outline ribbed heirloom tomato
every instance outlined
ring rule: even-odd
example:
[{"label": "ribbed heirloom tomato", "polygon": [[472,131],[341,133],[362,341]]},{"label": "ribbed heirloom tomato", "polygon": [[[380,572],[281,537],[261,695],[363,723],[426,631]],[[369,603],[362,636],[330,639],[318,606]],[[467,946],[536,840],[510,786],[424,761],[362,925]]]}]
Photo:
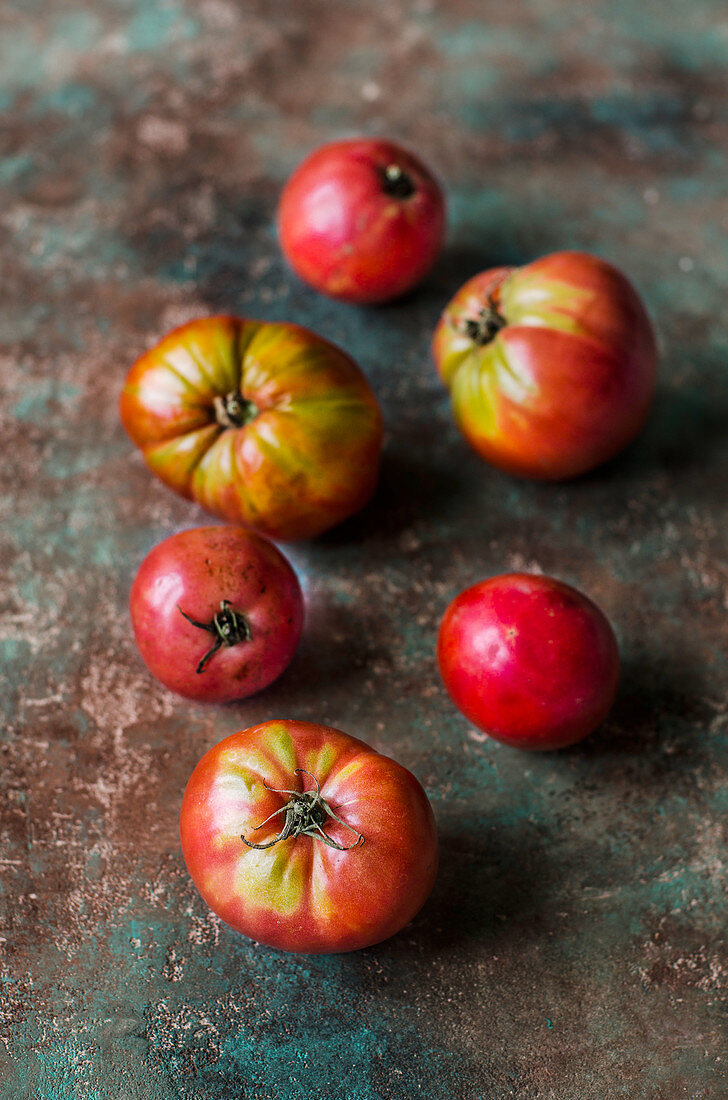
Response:
[{"label": "ribbed heirloom tomato", "polygon": [[378,403],[362,372],[344,352],[308,330],[292,324],[255,322],[227,315],[196,320],[177,328],[139,359],[130,372],[121,398],[121,421],[154,473],[169,487],[221,517],[282,541],[315,536],[358,511],[370,498],[376,485],[382,436],[382,420]]},{"label": "ribbed heirloom tomato", "polygon": [[461,592],[447,608],[440,627],[437,652],[441,674],[452,700],[471,722],[497,740],[518,748],[540,750],[560,748],[575,743],[593,731],[606,716],[614,700],[619,674],[619,653],[613,630],[602,611],[588,598],[574,588],[550,577],[517,573],[498,576],[480,582]]},{"label": "ribbed heirloom tomato", "polygon": [[131,588],[130,607],[133,628],[140,653],[151,673],[168,688],[190,699],[222,703],[247,697],[272,683],[291,662],[302,632],[304,608],[300,584],[286,557],[269,541],[256,533],[235,526],[212,526],[182,531],[156,545],[142,562]]},{"label": "ribbed heirloom tomato", "polygon": [[416,157],[391,141],[362,138],[334,142],[317,149],[296,169],[283,190],[278,212],[278,225],[281,248],[296,273],[313,288],[335,298],[354,303],[381,303],[397,297],[414,287],[430,270],[441,248],[445,221],[445,206],[442,191],[430,172]]},{"label": "ribbed heirloom tomato", "polygon": [[345,952],[365,947],[392,936],[413,918],[430,894],[437,870],[437,839],[433,814],[423,788],[408,770],[354,737],[320,724],[276,719],[225,738],[204,756],[192,773],[183,798],[180,827],[183,854],[192,879],[209,907],[234,929],[255,940],[282,950],[309,953]]},{"label": "ribbed heirloom tomato", "polygon": [[519,268],[496,268],[481,273],[465,283],[446,308],[434,334],[433,353],[441,377],[450,391],[455,419],[470,444],[485,459],[509,473],[540,479],[562,479],[579,475],[613,457],[637,435],[647,415],[655,389],[656,349],[652,325],[634,288],[614,266],[586,253],[561,251]]}]

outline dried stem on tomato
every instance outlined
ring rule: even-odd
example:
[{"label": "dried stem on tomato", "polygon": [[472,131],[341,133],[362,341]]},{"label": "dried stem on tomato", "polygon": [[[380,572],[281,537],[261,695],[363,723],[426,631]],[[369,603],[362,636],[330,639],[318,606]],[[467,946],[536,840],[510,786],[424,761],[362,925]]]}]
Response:
[{"label": "dried stem on tomato", "polygon": [[[248,847],[263,850],[271,847],[280,841],[301,836],[308,836],[340,851],[346,851],[364,843],[364,836],[340,818],[331,808],[321,795],[319,782],[307,769],[295,769],[294,774],[305,774],[310,776],[316,785],[315,791],[300,792],[289,790],[279,790],[268,787],[264,781],[264,788],[275,793],[292,795],[291,799],[253,829],[258,830],[269,821],[281,814],[285,815],[283,829],[273,840],[263,844],[257,844],[249,841],[241,834],[241,838]],[[329,816],[355,835],[358,839],[352,844],[347,846],[339,844],[324,832],[322,826]]]},{"label": "dried stem on tomato", "polygon": [[410,175],[403,170],[398,164],[393,162],[381,170],[382,184],[383,189],[388,196],[400,199],[407,199],[412,197],[417,189]]},{"label": "dried stem on tomato", "polygon": [[196,627],[213,635],[215,640],[212,646],[199,662],[196,671],[197,675],[202,673],[207,664],[212,657],[223,645],[231,647],[243,642],[252,640],[252,634],[249,623],[243,614],[234,610],[228,600],[222,600],[219,611],[215,614],[210,622],[206,623],[195,620],[177,605],[178,609],[185,619]]},{"label": "dried stem on tomato", "polygon": [[251,422],[258,415],[259,410],[255,403],[244,397],[238,389],[223,396],[218,394],[214,398],[214,405],[216,418],[219,425],[228,428],[240,428]]},{"label": "dried stem on tomato", "polygon": [[465,318],[462,327],[464,333],[479,346],[483,346],[492,341],[500,330],[507,325],[507,321],[499,311],[493,298],[489,297],[487,303],[474,318]]}]

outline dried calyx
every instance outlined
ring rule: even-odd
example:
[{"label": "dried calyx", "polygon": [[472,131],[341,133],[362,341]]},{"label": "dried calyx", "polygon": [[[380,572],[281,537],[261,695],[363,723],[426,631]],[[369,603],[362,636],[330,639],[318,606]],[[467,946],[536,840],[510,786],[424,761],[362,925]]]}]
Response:
[{"label": "dried calyx", "polygon": [[[291,795],[290,800],[253,829],[258,830],[274,818],[284,814],[284,824],[279,834],[267,843],[257,844],[249,841],[241,835],[242,840],[249,848],[267,849],[281,841],[302,836],[309,836],[337,850],[345,851],[364,843],[364,836],[341,819],[321,796],[319,783],[315,777],[305,769],[298,768],[293,774],[308,774],[315,784],[315,790],[301,792],[290,790],[279,790],[269,787],[263,782],[265,789],[274,793]],[[322,828],[327,818],[331,818],[349,830],[357,839],[350,845],[342,845],[333,840]]]},{"label": "dried calyx", "polygon": [[410,175],[396,163],[390,163],[381,170],[382,184],[385,193],[391,197],[401,199],[409,198],[416,193],[416,186]]},{"label": "dried calyx", "polygon": [[475,317],[465,319],[462,323],[462,331],[475,343],[480,346],[484,346],[493,340],[499,331],[508,323],[499,311],[492,297],[489,297],[486,304]]},{"label": "dried calyx", "polygon": [[177,604],[178,609],[185,619],[194,626],[213,635],[215,640],[212,646],[199,662],[196,671],[197,675],[202,673],[208,662],[217,651],[223,646],[232,647],[244,641],[250,641],[252,637],[251,627],[243,614],[234,610],[228,600],[221,600],[220,610],[216,612],[211,621],[206,623],[196,620],[189,615]]},{"label": "dried calyx", "polygon": [[216,395],[214,399],[214,405],[217,422],[222,426],[230,428],[239,428],[253,420],[258,415],[259,410],[255,403],[245,398],[238,389],[225,395]]}]

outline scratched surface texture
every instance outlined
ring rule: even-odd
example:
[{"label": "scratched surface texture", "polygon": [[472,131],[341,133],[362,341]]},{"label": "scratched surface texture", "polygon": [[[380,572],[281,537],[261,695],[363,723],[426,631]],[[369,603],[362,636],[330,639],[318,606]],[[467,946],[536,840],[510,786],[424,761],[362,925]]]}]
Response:
[{"label": "scratched surface texture", "polygon": [[[0,8],[0,374],[2,389],[0,886],[0,1095],[3,1100],[309,1100],[614,1100],[719,1100],[728,1096],[727,923],[728,705],[728,366],[728,208],[728,19],[724,0],[508,0],[4,0]],[[331,534],[290,550],[308,596],[308,632],[292,667],[276,685],[241,705],[208,709],[178,700],[148,678],[131,640],[126,597],[137,564],[157,540],[208,518],[150,477],[117,421],[117,397],[130,362],[174,323],[219,310],[304,323],[344,346],[361,362],[383,402],[389,430],[380,492],[366,511]],[[234,730],[277,715],[325,721],[365,738],[411,767],[427,788],[440,825],[443,867],[431,901],[407,930],[383,945],[347,956],[299,957],[266,950],[234,934],[211,915],[187,879],[176,837],[181,790],[201,753]],[[653,417],[639,442],[610,466],[572,484],[540,487],[490,471],[460,441],[429,359],[428,340],[442,304],[464,279],[490,263],[518,262],[564,246],[591,249],[624,267],[644,295],[660,331],[661,381]],[[437,677],[433,648],[439,616],[456,592],[479,577],[516,568],[550,572],[584,589],[607,610],[619,635],[626,667],[618,704],[603,728],[580,747],[552,755],[528,756],[484,740],[452,708]],[[449,243],[435,274],[405,302],[366,312],[308,292],[283,266],[272,222],[277,194],[288,173],[314,145],[354,133],[386,134],[409,144],[437,169],[449,193]]]}]

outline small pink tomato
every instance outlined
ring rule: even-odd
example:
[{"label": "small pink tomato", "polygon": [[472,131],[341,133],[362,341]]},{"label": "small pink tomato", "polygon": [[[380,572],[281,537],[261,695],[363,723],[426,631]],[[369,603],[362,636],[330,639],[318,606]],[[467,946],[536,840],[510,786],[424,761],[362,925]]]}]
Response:
[{"label": "small pink tomato", "polygon": [[619,676],[619,655],[615,635],[604,613],[590,600],[574,588],[546,576],[513,573],[484,580],[461,592],[447,608],[440,627],[437,652],[441,675],[452,700],[468,720],[495,739],[520,749],[544,750],[564,747],[585,738],[604,720],[614,700]]},{"label": "small pink tomato", "polygon": [[372,139],[343,140],[322,146],[307,158],[290,177],[282,193],[278,213],[279,238],[285,257],[299,276],[318,291],[344,301],[367,304],[386,302],[403,294],[416,285],[430,270],[441,248],[445,222],[445,205],[441,189],[427,168],[411,154],[392,142]]},{"label": "small pink tomato", "polygon": [[174,535],[154,547],[143,561],[131,588],[130,611],[137,645],[150,672],[169,689],[193,700],[221,703],[244,698],[271,684],[290,663],[301,635],[304,613],[303,599],[298,579],[286,558],[271,542],[259,535],[236,526],[213,526],[187,530]]}]

